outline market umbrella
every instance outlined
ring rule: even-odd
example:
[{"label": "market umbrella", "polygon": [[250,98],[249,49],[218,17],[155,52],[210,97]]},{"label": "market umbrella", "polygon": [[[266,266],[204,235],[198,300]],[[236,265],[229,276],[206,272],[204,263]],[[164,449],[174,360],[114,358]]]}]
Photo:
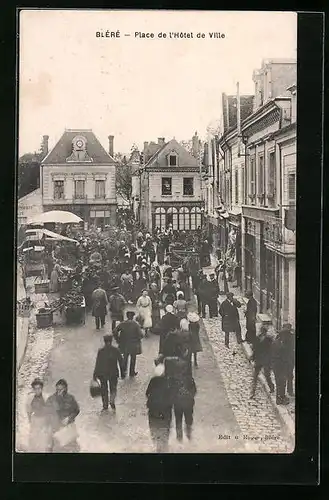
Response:
[{"label": "market umbrella", "polygon": [[45,212],[34,217],[30,219],[27,223],[33,225],[38,225],[46,223],[60,223],[64,224],[69,223],[78,224],[76,223],[82,222],[82,219],[76,215],[72,213],[67,211],[54,210],[52,211]]}]

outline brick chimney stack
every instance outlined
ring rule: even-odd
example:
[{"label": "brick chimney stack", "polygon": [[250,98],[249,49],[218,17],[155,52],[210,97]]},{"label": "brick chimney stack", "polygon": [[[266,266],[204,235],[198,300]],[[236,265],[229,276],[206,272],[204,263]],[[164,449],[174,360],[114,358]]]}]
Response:
[{"label": "brick chimney stack", "polygon": [[48,153],[49,149],[48,140],[49,142],[49,136],[47,135],[43,135],[43,138],[41,148],[42,152],[44,155],[45,157]]},{"label": "brick chimney stack", "polygon": [[196,158],[198,158],[200,147],[200,143],[199,138],[197,134],[197,132],[196,131],[192,139],[192,155]]},{"label": "brick chimney stack", "polygon": [[163,146],[165,143],[165,138],[160,138],[162,137],[158,138],[158,145],[159,145]]},{"label": "brick chimney stack", "polygon": [[108,137],[109,143],[109,155],[113,157],[114,151],[114,146],[113,148],[114,141],[114,137],[113,135],[109,135]]}]

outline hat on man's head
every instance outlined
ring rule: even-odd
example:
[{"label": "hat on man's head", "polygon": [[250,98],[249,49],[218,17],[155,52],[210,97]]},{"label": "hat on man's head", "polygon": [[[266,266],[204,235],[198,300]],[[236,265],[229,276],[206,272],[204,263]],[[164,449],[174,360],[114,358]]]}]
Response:
[{"label": "hat on man's head", "polygon": [[59,379],[56,384],[56,386],[62,385],[63,386],[67,388],[68,386],[67,381],[64,379]]},{"label": "hat on man's head", "polygon": [[169,304],[170,305],[167,305],[165,309],[167,311],[165,312],[172,313],[174,310],[173,306]]},{"label": "hat on man's head", "polygon": [[135,312],[133,311],[127,311],[126,315],[127,313],[127,318],[133,318],[135,316]]},{"label": "hat on man's head", "polygon": [[226,295],[228,299],[229,298],[233,299],[234,295],[232,292],[228,292]]},{"label": "hat on man's head", "polygon": [[35,378],[32,383],[31,386],[33,389],[35,386],[39,386],[43,387],[44,386],[43,381],[39,378]]}]

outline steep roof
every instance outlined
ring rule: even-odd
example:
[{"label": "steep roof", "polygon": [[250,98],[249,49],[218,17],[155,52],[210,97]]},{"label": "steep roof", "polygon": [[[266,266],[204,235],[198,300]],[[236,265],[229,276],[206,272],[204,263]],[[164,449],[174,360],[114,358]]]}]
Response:
[{"label": "steep roof", "polygon": [[180,167],[198,167],[198,163],[197,159],[192,156],[182,145],[178,143],[176,139],[172,139],[161,147],[149,160],[146,164],[146,167],[155,167],[159,166],[161,167],[166,165],[166,156],[172,151],[176,151],[179,157],[179,166],[172,168],[176,168],[179,170]]},{"label": "steep roof", "polygon": [[86,148],[88,155],[94,160],[90,165],[103,163],[104,164],[115,163],[115,160],[108,154],[95,135],[90,129],[67,129],[54,147],[48,154],[42,162],[43,165],[52,164],[61,164],[66,163],[66,159],[72,154],[72,141],[76,136],[80,135],[86,138],[87,142]]}]

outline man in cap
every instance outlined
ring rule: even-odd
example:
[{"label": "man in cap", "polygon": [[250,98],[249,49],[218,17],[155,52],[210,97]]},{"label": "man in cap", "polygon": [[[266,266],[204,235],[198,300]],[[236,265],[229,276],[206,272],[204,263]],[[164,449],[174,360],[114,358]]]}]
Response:
[{"label": "man in cap", "polygon": [[238,308],[240,308],[241,304],[238,300],[234,299],[234,296],[232,292],[228,292],[226,295],[227,297],[222,303],[219,309],[219,312],[222,318],[222,329],[225,334],[225,346],[229,349],[229,334],[232,332],[236,332],[237,342],[242,344],[241,329]]},{"label": "man in cap", "polygon": [[113,335],[118,344],[120,351],[123,356],[123,365],[124,375],[127,371],[128,359],[130,357],[129,377],[134,377],[138,374],[135,370],[136,362],[136,356],[142,353],[141,339],[143,338],[141,327],[134,319],[135,313],[132,311],[127,311],[127,319],[119,324],[114,330]]},{"label": "man in cap", "polygon": [[103,406],[103,410],[107,411],[109,402],[108,393],[108,386],[110,390],[110,405],[113,410],[115,410],[115,400],[117,392],[117,386],[119,374],[119,369],[122,380],[125,376],[124,365],[122,356],[118,348],[112,345],[113,335],[104,335],[104,346],[98,350],[93,376],[94,380],[99,379],[101,387],[101,394]]},{"label": "man in cap", "polygon": [[172,305],[166,305],[166,312],[160,321],[159,328],[160,333],[159,346],[159,354],[163,354],[165,340],[169,332],[180,329],[180,321],[178,317],[174,313],[174,309]]}]

